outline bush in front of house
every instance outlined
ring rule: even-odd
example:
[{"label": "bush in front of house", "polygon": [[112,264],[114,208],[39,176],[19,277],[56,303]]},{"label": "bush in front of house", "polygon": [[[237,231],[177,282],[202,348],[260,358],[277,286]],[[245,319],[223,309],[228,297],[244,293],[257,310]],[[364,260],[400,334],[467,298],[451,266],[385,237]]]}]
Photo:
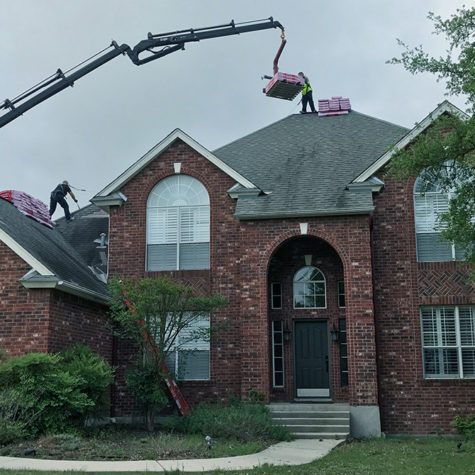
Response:
[{"label": "bush in front of house", "polygon": [[236,439],[245,442],[262,439],[277,441],[285,441],[293,439],[287,428],[275,424],[271,417],[269,410],[261,404],[237,402],[228,406],[213,404],[201,404],[194,408],[188,416],[169,422],[178,431],[190,434],[194,433],[217,438]]},{"label": "bush in front of house", "polygon": [[456,416],[452,422],[452,426],[456,428],[461,434],[467,437],[475,437],[475,414],[471,414],[466,416]]},{"label": "bush in front of house", "polygon": [[0,363],[0,432],[2,436],[0,443],[4,444],[25,436],[33,436],[44,433],[64,432],[84,425],[85,421],[103,401],[102,394],[110,383],[112,371],[107,363],[100,356],[96,355],[89,349],[77,347],[63,355],[59,354],[31,353],[16,357],[10,357]]}]

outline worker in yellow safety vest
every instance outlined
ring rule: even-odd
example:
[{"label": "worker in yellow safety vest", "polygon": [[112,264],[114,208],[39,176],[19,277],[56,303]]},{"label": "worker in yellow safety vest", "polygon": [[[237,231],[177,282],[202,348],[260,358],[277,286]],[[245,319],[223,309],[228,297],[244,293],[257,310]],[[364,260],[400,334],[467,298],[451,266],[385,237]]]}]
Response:
[{"label": "worker in yellow safety vest", "polygon": [[299,112],[303,114],[307,113],[307,104],[310,106],[311,112],[316,113],[316,112],[313,100],[312,88],[309,81],[308,77],[305,76],[303,72],[299,72],[298,75],[303,85],[301,92],[302,92],[302,100],[301,98],[302,106],[302,110]]}]

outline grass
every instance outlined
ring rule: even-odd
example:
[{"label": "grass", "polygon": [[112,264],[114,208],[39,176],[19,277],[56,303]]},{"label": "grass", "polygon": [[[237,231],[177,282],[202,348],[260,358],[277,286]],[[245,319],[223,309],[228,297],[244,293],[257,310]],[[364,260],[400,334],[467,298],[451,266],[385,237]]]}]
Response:
[{"label": "grass", "polygon": [[[239,475],[393,475],[475,475],[475,441],[471,440],[464,443],[461,449],[457,448],[458,440],[447,438],[407,438],[392,438],[350,443],[340,446],[327,456],[308,465],[277,467],[261,467],[256,469],[237,472],[219,471],[214,474]],[[31,475],[40,473],[29,471],[3,471],[9,475]]]},{"label": "grass", "polygon": [[187,459],[194,458],[204,458],[243,455],[258,452],[271,445],[272,441],[260,439],[255,441],[240,441],[234,438],[220,439],[213,439],[211,451],[207,446],[203,436],[196,434],[179,434],[158,432],[151,434],[144,431],[125,429],[99,430],[84,436],[69,434],[63,434],[41,437],[35,440],[10,444],[0,448],[0,456],[25,457],[25,450],[35,449],[35,458],[65,460],[104,460],[108,461],[127,460]]}]

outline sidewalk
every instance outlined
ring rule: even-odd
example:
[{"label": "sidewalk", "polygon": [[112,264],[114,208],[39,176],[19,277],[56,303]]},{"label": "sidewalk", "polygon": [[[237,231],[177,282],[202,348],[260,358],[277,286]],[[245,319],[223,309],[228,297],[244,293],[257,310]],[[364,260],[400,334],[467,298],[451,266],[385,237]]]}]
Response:
[{"label": "sidewalk", "polygon": [[216,470],[242,470],[254,468],[265,464],[274,465],[297,465],[306,464],[327,454],[335,447],[344,441],[328,439],[320,440],[301,439],[290,442],[282,442],[272,446],[259,453],[244,456],[202,459],[151,461],[66,461],[29,459],[10,457],[0,457],[0,469],[20,469],[50,471],[72,471],[70,470],[89,472],[127,472],[142,471],[161,472],[178,470],[185,472],[204,472]]}]

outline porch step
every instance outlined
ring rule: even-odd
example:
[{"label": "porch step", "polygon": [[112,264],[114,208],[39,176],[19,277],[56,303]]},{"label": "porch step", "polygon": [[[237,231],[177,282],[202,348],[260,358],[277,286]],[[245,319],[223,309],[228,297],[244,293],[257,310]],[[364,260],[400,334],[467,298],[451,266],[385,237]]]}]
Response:
[{"label": "porch step", "polygon": [[350,432],[350,412],[348,404],[325,404],[299,403],[295,404],[283,403],[275,403],[267,406],[271,413],[272,419],[277,423],[286,426],[293,435],[297,438],[310,438],[321,439],[325,438],[340,439],[346,438]]}]

